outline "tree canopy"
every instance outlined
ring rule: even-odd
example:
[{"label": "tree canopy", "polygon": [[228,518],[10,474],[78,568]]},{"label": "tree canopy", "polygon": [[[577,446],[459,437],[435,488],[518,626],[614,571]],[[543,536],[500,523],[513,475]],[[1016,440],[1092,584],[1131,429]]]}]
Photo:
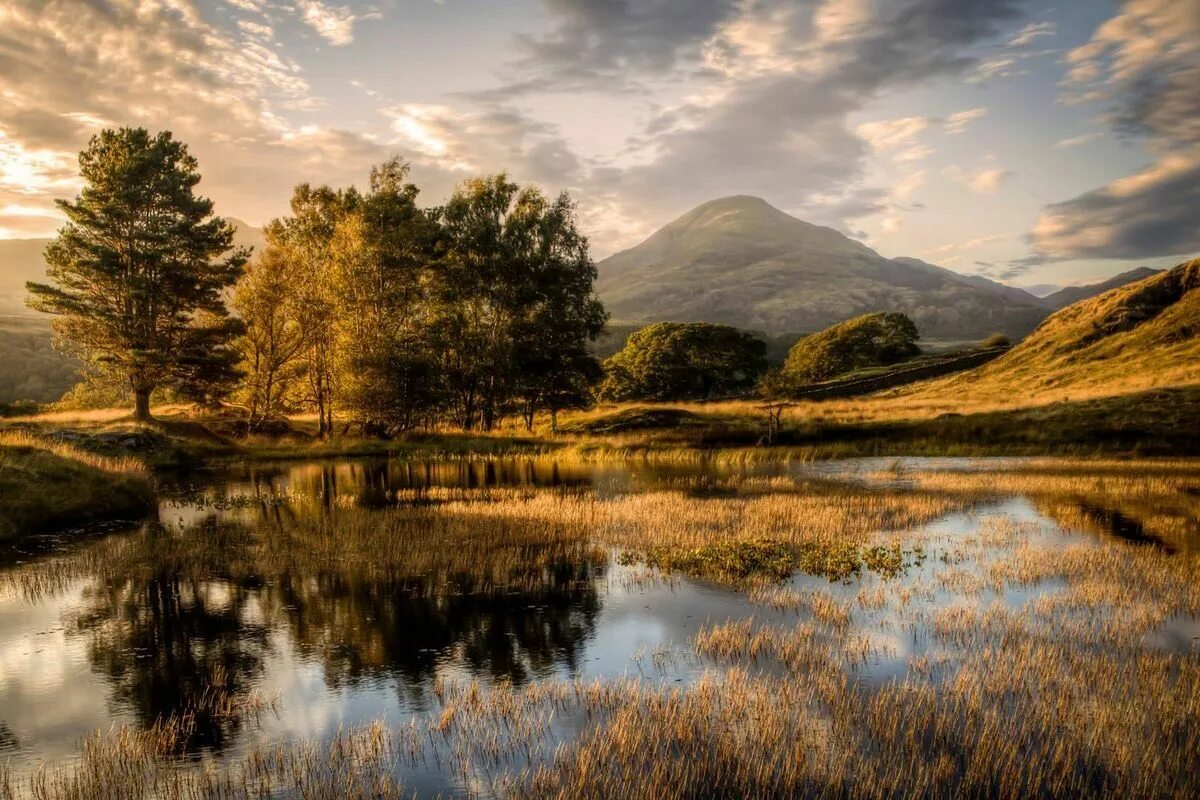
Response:
[{"label": "tree canopy", "polygon": [[740,391],[751,387],[765,368],[766,344],[758,338],[729,326],[704,323],[677,323],[663,322],[642,328],[631,335],[624,348],[604,363],[605,378],[600,388],[600,396],[608,400],[680,400],[701,399]]},{"label": "tree canopy", "polygon": [[442,208],[421,209],[405,163],[395,158],[372,170],[368,189],[297,186],[290,216],[275,221],[268,227],[268,248],[239,285],[234,299],[247,324],[242,368],[249,374],[241,395],[255,421],[295,405],[317,410],[320,433],[332,431],[335,412],[373,432],[387,434],[445,423],[468,429],[493,427],[502,416],[520,412],[528,426],[539,409],[551,412],[587,401],[601,370],[587,347],[601,332],[606,316],[592,289],[596,274],[584,237],[577,231],[574,207],[567,194],[550,201],[536,188],[518,186],[502,174],[463,182]]},{"label": "tree canopy", "polygon": [[792,347],[784,364],[773,384],[784,393],[790,388],[832,379],[840,375],[862,368],[894,364],[920,353],[917,344],[919,334],[914,323],[905,314],[892,312],[868,314],[856,317],[801,339]]},{"label": "tree canopy", "polygon": [[157,387],[170,386],[193,398],[206,402],[230,390],[237,376],[232,367],[237,358],[229,346],[241,326],[226,310],[222,293],[237,280],[249,253],[232,247],[233,226],[213,214],[213,202],[194,193],[200,177],[196,160],[168,131],[154,135],[138,127],[100,132],[78,156],[84,187],[75,201],[59,200],[58,205],[69,220],[45,251],[49,283],[28,283],[30,307],[56,315],[54,326],[60,342],[93,370],[126,383],[134,395],[137,419],[150,419],[150,395]]}]

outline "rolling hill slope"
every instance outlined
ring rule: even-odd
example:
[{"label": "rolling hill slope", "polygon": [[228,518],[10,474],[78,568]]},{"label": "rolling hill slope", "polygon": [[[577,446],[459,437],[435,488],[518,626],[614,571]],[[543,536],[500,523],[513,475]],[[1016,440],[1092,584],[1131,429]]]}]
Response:
[{"label": "rolling hill slope", "polygon": [[1200,384],[1200,259],[1194,259],[1169,270],[1074,304],[1051,315],[1032,334],[999,359],[972,372],[917,387],[903,393],[913,398],[937,396],[969,402],[985,402],[1003,397],[1019,397],[1023,401],[1046,402],[1118,395],[1160,388]]},{"label": "rolling hill slope", "polygon": [[615,254],[599,263],[598,293],[615,319],[626,321],[708,321],[774,333],[815,331],[857,315],[877,311],[901,311],[913,318],[926,339],[977,340],[999,331],[1018,338],[1030,332],[1047,313],[1037,299],[1023,291],[981,279],[977,280],[913,259],[889,259],[834,230],[803,222],[754,197],[738,196],[707,202],[671,223],[634,248]]}]

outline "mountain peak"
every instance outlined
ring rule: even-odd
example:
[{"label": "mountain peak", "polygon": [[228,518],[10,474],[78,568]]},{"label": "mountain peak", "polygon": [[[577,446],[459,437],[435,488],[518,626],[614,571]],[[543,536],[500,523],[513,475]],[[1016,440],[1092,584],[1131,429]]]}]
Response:
[{"label": "mountain peak", "polygon": [[973,287],[953,272],[892,261],[834,229],[799,220],[756,196],[735,195],[704,202],[665,226],[640,245],[607,258],[598,265],[597,291],[614,318],[626,321],[695,321],[718,322],[777,333],[813,331],[867,311],[894,310],[910,312],[927,336],[958,339],[979,338],[1000,330],[1015,336],[1029,332],[1045,313],[1031,299],[1021,304],[999,297],[989,288]]},{"label": "mountain peak", "polygon": [[759,197],[747,195],[731,195],[702,203],[666,226],[668,228],[720,224],[723,220],[746,219],[758,220],[768,224],[800,224],[806,226],[810,224],[787,214]]}]

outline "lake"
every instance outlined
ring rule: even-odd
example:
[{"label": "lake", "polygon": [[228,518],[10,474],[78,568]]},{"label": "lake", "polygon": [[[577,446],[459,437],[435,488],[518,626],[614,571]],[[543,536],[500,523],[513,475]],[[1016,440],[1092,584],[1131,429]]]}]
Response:
[{"label": "lake", "polygon": [[[810,463],[665,462],[598,463],[544,458],[421,462],[369,459],[238,466],[161,478],[158,518],[152,522],[27,539],[5,549],[0,567],[0,754],[18,788],[44,766],[55,771],[85,763],[81,742],[178,726],[153,756],[175,772],[245,770],[245,761],[282,748],[323,748],[373,729],[381,753],[338,767],[423,797],[561,793],[584,773],[598,797],[647,768],[646,786],[686,786],[715,776],[661,765],[701,740],[732,791],[873,793],[955,785],[965,794],[1192,792],[1200,726],[1194,689],[1200,686],[1200,465],[1005,459],[871,459]],[[656,717],[697,735],[666,743],[651,768],[639,760],[661,743],[642,739]],[[1006,735],[1017,737],[1026,761],[1006,776],[989,748]],[[764,758],[779,743],[812,739],[811,749]],[[919,754],[928,758],[928,777],[899,766]],[[710,728],[717,707],[738,744]],[[584,767],[601,748],[614,763]],[[1133,750],[1138,740],[1158,749],[1154,759]],[[1088,670],[1104,666],[1111,678],[1087,681]],[[755,703],[788,697],[785,712]],[[276,775],[270,792],[297,793]],[[1141,679],[1125,701],[1119,681]],[[1090,718],[1095,730],[1063,731]]]}]

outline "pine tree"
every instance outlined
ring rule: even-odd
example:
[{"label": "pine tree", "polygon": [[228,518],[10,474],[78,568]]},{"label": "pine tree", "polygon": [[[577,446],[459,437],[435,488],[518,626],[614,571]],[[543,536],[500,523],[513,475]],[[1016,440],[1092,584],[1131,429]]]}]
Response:
[{"label": "pine tree", "polygon": [[135,418],[150,420],[150,394],[159,386],[170,386],[207,399],[230,386],[233,355],[228,345],[239,330],[224,306],[223,291],[237,280],[249,252],[232,248],[233,226],[212,214],[213,202],[193,192],[200,178],[196,159],[168,131],[152,135],[144,129],[125,128],[100,132],[79,155],[80,174],[86,184],[75,201],[57,201],[69,220],[46,250],[49,284],[28,283],[30,308],[57,315],[54,324],[59,341],[93,368],[128,382],[135,399]]}]

